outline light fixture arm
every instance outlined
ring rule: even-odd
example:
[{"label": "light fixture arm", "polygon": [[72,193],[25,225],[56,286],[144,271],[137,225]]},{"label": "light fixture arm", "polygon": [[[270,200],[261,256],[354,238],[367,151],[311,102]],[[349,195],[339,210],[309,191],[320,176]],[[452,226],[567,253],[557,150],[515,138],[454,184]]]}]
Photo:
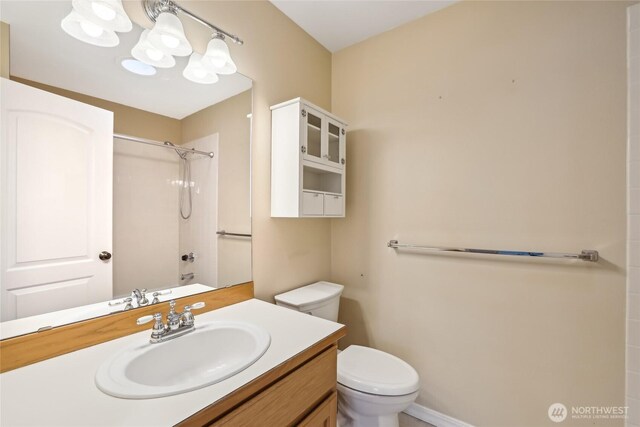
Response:
[{"label": "light fixture arm", "polygon": [[229,38],[235,43],[241,45],[243,44],[243,40],[237,36],[227,32],[205,20],[177,4],[171,0],[142,0],[145,12],[149,19],[154,22],[159,14],[166,11],[169,11],[176,14],[179,12],[207,27],[217,33]]}]

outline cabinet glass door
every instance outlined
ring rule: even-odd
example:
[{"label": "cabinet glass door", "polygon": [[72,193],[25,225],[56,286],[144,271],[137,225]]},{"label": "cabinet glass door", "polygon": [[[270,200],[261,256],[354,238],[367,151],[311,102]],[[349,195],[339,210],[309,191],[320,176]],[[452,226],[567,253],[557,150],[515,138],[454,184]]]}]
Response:
[{"label": "cabinet glass door", "polygon": [[328,129],[327,152],[326,159],[329,165],[336,167],[343,167],[342,159],[344,158],[344,137],[340,123],[328,120]]},{"label": "cabinet glass door", "polygon": [[319,113],[303,105],[303,118],[306,128],[306,151],[303,156],[309,160],[322,161],[322,138],[323,116]]}]

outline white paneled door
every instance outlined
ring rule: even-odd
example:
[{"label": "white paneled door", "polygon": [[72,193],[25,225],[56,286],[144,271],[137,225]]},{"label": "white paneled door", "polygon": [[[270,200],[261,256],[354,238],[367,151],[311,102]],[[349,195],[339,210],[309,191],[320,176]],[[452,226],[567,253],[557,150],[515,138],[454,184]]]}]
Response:
[{"label": "white paneled door", "polygon": [[112,298],[112,266],[110,256],[112,245],[112,170],[113,148],[113,113],[2,78],[0,90],[1,104],[0,189],[1,193],[0,248],[0,273],[2,306],[1,321],[9,320],[106,300]]}]

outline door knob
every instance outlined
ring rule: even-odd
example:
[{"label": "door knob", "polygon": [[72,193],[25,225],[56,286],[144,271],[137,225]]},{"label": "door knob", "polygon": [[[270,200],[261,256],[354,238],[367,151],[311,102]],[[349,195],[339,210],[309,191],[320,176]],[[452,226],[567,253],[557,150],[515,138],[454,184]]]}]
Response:
[{"label": "door knob", "polygon": [[106,251],[102,251],[99,255],[99,259],[103,261],[107,261],[107,260],[111,259],[112,255],[112,254]]}]

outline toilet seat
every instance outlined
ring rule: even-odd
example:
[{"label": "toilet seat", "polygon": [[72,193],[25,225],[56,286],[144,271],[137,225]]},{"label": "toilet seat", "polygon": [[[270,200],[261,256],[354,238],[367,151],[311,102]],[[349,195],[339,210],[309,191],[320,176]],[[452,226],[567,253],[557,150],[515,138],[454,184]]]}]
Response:
[{"label": "toilet seat", "polygon": [[354,390],[370,394],[384,396],[397,396],[406,395],[416,392],[419,387],[419,377],[414,368],[402,360],[390,354],[371,348],[356,345],[352,345],[338,354],[338,383]]}]

